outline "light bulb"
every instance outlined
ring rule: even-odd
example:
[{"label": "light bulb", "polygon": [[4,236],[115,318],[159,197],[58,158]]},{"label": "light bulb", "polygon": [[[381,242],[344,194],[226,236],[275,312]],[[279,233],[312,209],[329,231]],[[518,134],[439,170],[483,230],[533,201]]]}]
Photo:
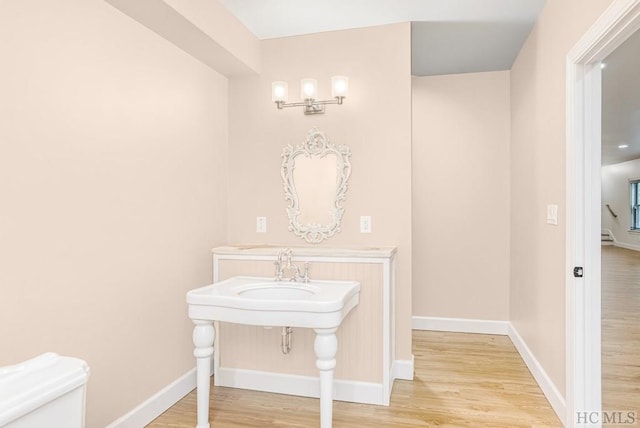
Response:
[{"label": "light bulb", "polygon": [[348,92],[348,77],[344,76],[332,76],[332,96],[335,98],[342,97],[346,97]]},{"label": "light bulb", "polygon": [[273,81],[272,84],[272,102],[286,102],[288,98],[288,86],[287,82],[281,81]]},{"label": "light bulb", "polygon": [[317,80],[310,78],[306,78],[301,80],[301,95],[302,99],[317,99]]}]

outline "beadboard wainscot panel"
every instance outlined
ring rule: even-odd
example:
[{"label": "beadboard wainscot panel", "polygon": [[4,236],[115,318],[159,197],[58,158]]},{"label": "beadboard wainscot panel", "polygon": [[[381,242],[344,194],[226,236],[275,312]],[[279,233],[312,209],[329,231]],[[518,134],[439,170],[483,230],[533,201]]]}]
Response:
[{"label": "beadboard wainscot panel", "polygon": [[[393,380],[392,375],[394,348],[393,275],[395,248],[387,247],[360,249],[339,249],[304,247],[293,247],[293,262],[300,266],[307,261],[310,265],[311,280],[355,280],[361,283],[359,303],[343,321],[337,333],[338,340],[337,365],[335,370],[336,390],[335,399],[388,405]],[[243,325],[218,322],[214,356],[215,385],[262,389],[262,385],[273,384],[278,378],[299,385],[283,389],[266,386],[264,390],[315,396],[313,379],[318,377],[314,348],[315,332],[311,329],[293,328],[292,348],[287,355],[281,353],[281,328]],[[237,276],[253,276],[273,278],[275,274],[275,262],[282,247],[256,246],[224,247],[214,249],[214,282]]]}]

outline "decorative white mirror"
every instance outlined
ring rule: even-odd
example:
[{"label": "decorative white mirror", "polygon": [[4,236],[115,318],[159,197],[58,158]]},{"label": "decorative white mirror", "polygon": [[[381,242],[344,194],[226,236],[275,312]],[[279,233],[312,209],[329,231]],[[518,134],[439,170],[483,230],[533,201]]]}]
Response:
[{"label": "decorative white mirror", "polygon": [[323,133],[314,127],[309,132],[305,141],[294,147],[290,144],[283,149],[281,173],[284,183],[285,199],[288,203],[287,211],[290,224],[288,229],[309,243],[319,243],[332,236],[340,230],[341,220],[344,212],[343,203],[346,197],[348,179],[351,171],[349,147],[342,145],[335,145],[328,141]]}]

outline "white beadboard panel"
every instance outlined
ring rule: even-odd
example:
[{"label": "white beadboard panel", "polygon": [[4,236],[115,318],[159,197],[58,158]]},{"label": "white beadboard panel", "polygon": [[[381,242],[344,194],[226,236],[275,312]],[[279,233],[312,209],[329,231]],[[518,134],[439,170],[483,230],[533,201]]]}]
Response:
[{"label": "white beadboard panel", "polygon": [[[379,263],[341,263],[312,261],[310,265],[311,279],[339,280],[356,280],[361,283],[360,302],[345,319],[337,332],[338,342],[337,365],[335,371],[335,378],[353,381],[381,383],[383,370],[383,335],[382,314],[383,266]],[[317,377],[314,348],[315,333],[310,329],[294,328],[291,353],[285,355],[280,352],[281,328],[266,329],[262,327],[223,323],[219,323],[218,335],[219,367]],[[236,275],[244,275],[274,277],[274,261],[258,260],[234,260],[224,259],[219,261],[218,279],[223,280]]]},{"label": "white beadboard panel", "polygon": [[[383,366],[387,368],[384,373],[388,374],[388,378],[384,379],[384,383],[389,384],[392,388],[393,380],[391,374],[396,357],[395,342],[395,327],[396,315],[395,306],[396,302],[395,297],[395,258],[393,258],[390,264],[382,264],[383,271],[382,294],[382,298],[383,312],[382,316],[383,322],[383,337],[389,337],[393,338],[389,343],[388,348],[383,346],[384,356]],[[388,278],[389,283],[385,287],[384,278]]]}]

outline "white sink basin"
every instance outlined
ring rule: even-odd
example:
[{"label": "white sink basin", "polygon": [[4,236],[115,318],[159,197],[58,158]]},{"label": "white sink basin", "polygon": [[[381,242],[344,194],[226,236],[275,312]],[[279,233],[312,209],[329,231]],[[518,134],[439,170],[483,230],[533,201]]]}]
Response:
[{"label": "white sink basin", "polygon": [[307,298],[313,295],[317,291],[308,287],[302,287],[299,285],[283,285],[280,283],[264,283],[245,287],[247,288],[237,291],[240,296],[252,299],[285,300],[300,298]]},{"label": "white sink basin", "polygon": [[197,360],[197,403],[198,421],[197,428],[209,428],[210,363],[215,335],[214,321],[220,321],[252,325],[313,328],[316,333],[314,348],[317,358],[316,365],[320,372],[320,402],[321,428],[330,428],[332,424],[332,396],[333,371],[336,364],[337,342],[336,331],[345,317],[359,302],[360,283],[353,281],[312,281],[305,283],[282,281],[258,277],[237,276],[217,283],[189,291],[187,297],[189,316],[195,324],[193,339],[195,347],[194,354]]},{"label": "white sink basin", "polygon": [[331,328],[338,327],[346,315],[358,304],[360,285],[357,281],[311,281],[307,284],[288,281],[275,281],[269,278],[241,276],[237,276],[217,283],[189,291],[186,296],[189,307],[189,318],[194,319],[207,319],[253,325],[319,328]]}]

